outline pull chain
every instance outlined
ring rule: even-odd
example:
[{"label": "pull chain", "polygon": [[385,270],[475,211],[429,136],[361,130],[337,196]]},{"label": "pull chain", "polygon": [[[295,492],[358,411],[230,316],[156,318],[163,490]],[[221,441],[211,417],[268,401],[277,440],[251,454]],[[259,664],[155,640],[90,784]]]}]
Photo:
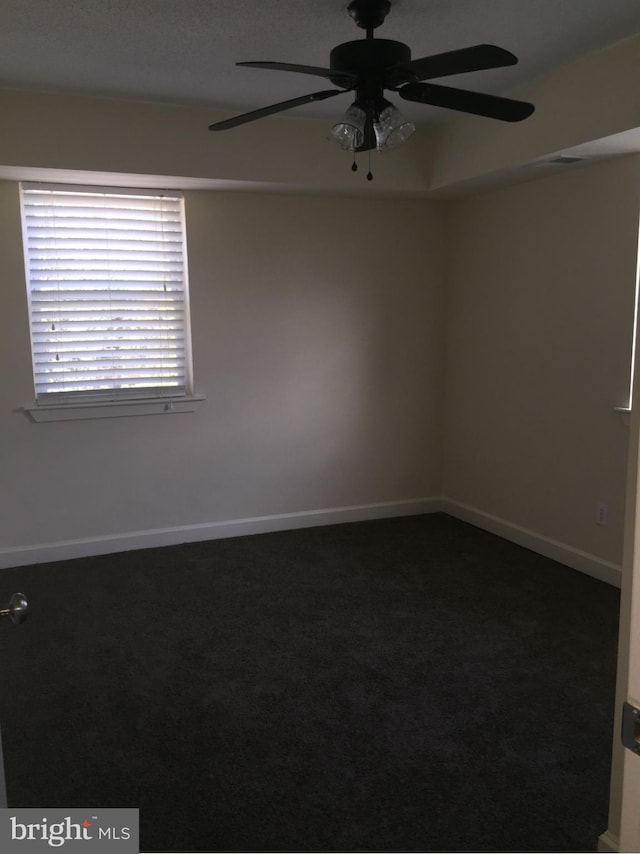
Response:
[{"label": "pull chain", "polygon": [[352,167],[351,168],[352,171],[355,172],[358,170],[358,166],[356,160],[356,155],[354,150]]},{"label": "pull chain", "polygon": [[369,150],[368,155],[369,170],[366,176],[366,177],[368,181],[372,181],[373,179],[373,174],[371,170],[371,150]]}]

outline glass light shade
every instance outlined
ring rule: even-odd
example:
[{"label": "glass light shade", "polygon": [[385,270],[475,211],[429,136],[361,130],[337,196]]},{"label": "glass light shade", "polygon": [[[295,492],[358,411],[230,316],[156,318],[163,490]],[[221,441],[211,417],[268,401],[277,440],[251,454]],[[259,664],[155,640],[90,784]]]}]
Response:
[{"label": "glass light shade", "polygon": [[374,124],[374,128],[376,137],[377,147],[380,152],[392,150],[408,140],[415,130],[415,125],[404,117],[396,107],[389,103],[380,113],[378,119]]},{"label": "glass light shade", "polygon": [[364,142],[364,130],[366,118],[366,112],[354,103],[347,110],[339,122],[334,125],[328,137],[334,141],[345,150],[354,151]]}]

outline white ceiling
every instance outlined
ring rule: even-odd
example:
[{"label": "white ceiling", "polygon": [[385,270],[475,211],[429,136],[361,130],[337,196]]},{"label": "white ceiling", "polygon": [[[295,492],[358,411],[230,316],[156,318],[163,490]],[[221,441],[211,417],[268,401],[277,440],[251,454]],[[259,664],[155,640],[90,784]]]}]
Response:
[{"label": "white ceiling", "polygon": [[[332,86],[328,81],[304,75],[235,67],[239,60],[271,60],[328,67],[330,49],[338,43],[364,37],[346,11],[348,0],[109,0],[0,0],[0,85],[48,91],[53,90],[139,100],[203,105],[238,113]],[[376,36],[407,42],[416,58],[480,43],[497,44],[519,56],[518,66],[448,78],[438,82],[499,94],[530,81],[575,58],[640,31],[640,2],[636,0],[392,0],[392,10]],[[297,109],[295,115],[333,116],[351,101],[350,94]],[[421,123],[451,116],[450,112],[402,102],[402,111]]]}]

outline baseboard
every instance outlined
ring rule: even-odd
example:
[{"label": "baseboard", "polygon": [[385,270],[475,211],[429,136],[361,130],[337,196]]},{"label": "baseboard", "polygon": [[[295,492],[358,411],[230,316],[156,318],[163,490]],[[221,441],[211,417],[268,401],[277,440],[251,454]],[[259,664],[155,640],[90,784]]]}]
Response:
[{"label": "baseboard", "polygon": [[438,512],[442,509],[440,498],[423,498],[392,502],[350,506],[212,522],[208,523],[129,532],[92,538],[69,540],[0,550],[0,569],[147,548],[292,529]]},{"label": "baseboard", "polygon": [[446,513],[554,560],[617,587],[621,587],[621,566],[595,556],[516,525],[506,520],[486,513],[475,508],[444,497],[440,503],[440,509]]},{"label": "baseboard", "polygon": [[616,854],[619,850],[619,839],[608,830],[599,837],[598,842],[597,851],[606,854]]},{"label": "baseboard", "polygon": [[129,532],[92,538],[69,540],[4,549],[0,549],[0,569],[154,547],[301,528],[438,512],[444,512],[617,587],[620,587],[621,567],[562,543],[558,542],[467,505],[448,499],[434,497],[383,503],[350,506],[212,522],[208,523]]}]

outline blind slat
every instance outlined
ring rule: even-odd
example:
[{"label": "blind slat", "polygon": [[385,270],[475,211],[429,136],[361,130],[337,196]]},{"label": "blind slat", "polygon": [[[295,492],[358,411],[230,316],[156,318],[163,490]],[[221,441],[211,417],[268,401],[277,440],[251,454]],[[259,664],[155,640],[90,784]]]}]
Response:
[{"label": "blind slat", "polygon": [[73,363],[110,362],[116,361],[126,363],[136,359],[142,362],[155,361],[178,366],[182,371],[184,367],[185,346],[180,346],[167,350],[156,348],[150,348],[142,350],[123,349],[117,348],[111,349],[80,351],[59,349],[55,354],[41,351],[34,354],[34,360],[39,364],[49,364],[54,365],[62,363],[68,365]]},{"label": "blind slat", "polygon": [[[128,316],[136,312],[143,316],[148,317],[155,313],[164,316],[170,314],[184,314],[184,301],[174,293],[165,295],[146,291],[137,296],[114,292],[110,301],[110,311],[115,312],[122,312]],[[45,320],[50,316],[58,319],[66,317],[75,318],[81,313],[93,317],[96,312],[102,312],[101,300],[93,294],[89,294],[86,299],[75,299],[59,300],[34,296],[33,313],[39,315],[39,320]]]},{"label": "blind slat", "polygon": [[172,350],[179,346],[185,346],[185,340],[180,334],[174,335],[167,335],[166,331],[148,330],[141,330],[141,335],[136,335],[134,330],[125,330],[121,333],[111,335],[108,330],[98,330],[88,333],[82,330],[78,332],[74,331],[71,336],[66,336],[55,339],[50,338],[46,340],[41,334],[34,343],[34,350],[41,353],[48,352],[58,355],[63,352],[80,353],[85,350],[92,353],[103,349],[110,352],[125,347],[131,350],[143,349],[145,345],[164,350]]}]

